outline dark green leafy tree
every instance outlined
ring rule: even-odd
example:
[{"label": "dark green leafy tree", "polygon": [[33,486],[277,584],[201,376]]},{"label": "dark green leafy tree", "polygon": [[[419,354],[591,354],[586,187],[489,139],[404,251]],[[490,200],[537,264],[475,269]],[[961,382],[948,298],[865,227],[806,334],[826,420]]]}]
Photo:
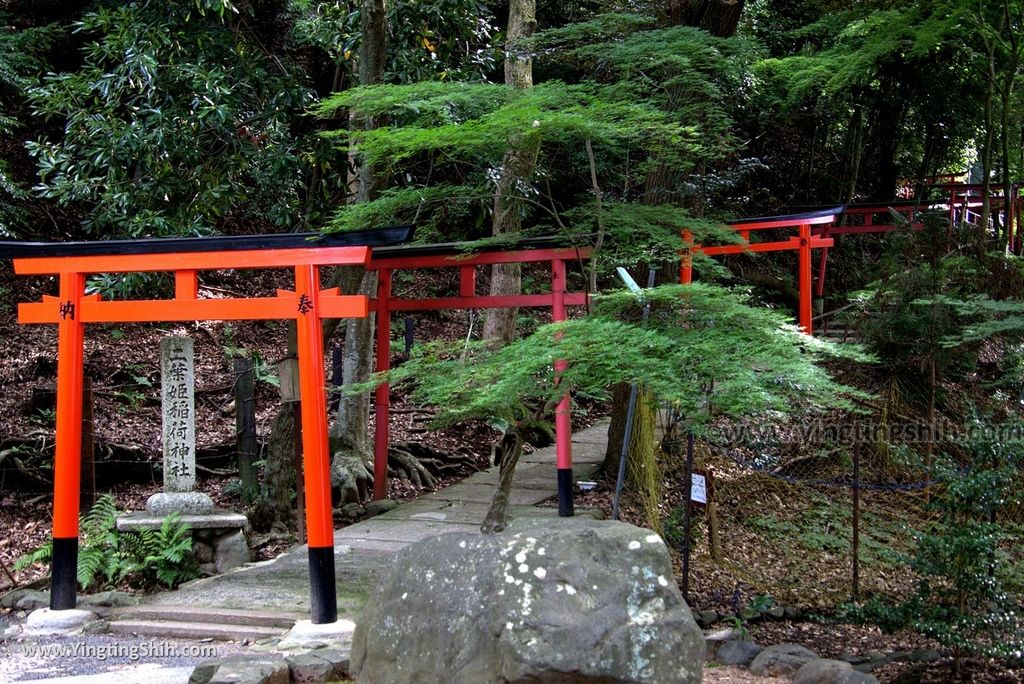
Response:
[{"label": "dark green leafy tree", "polygon": [[[13,137],[21,126],[20,115],[24,116],[26,92],[34,85],[33,76],[44,69],[43,54],[51,47],[61,31],[51,26],[25,29],[17,31],[5,26],[0,28],[0,139]],[[25,217],[21,206],[28,197],[28,193],[10,176],[8,160],[0,158],[0,237],[7,238],[18,237]],[[0,11],[0,24],[5,24],[9,17]]]},{"label": "dark green leafy tree", "polygon": [[87,208],[83,227],[97,235],[141,236],[198,235],[214,231],[228,214],[256,217],[285,228],[295,223],[302,186],[298,143],[291,119],[312,101],[312,94],[297,69],[265,51],[248,29],[239,9],[227,1],[183,3],[149,0],[97,7],[73,24],[73,31],[84,38],[81,67],[73,71],[46,74],[41,85],[29,92],[35,115],[63,124],[63,136],[45,136],[28,144],[37,162],[40,181],[34,191],[63,204],[74,203]]},{"label": "dark green leafy tree", "polygon": [[[387,56],[383,81],[395,83],[409,83],[429,80],[472,81],[485,77],[495,66],[496,55],[492,40],[498,29],[488,6],[476,0],[433,0],[429,2],[393,2],[386,5],[388,27]],[[357,4],[318,0],[291,0],[290,9],[296,18],[292,30],[296,40],[317,46],[329,56],[332,62],[344,69],[350,69],[357,57],[362,38],[360,27],[360,8]]]},{"label": "dark green leafy tree", "polygon": [[[481,235],[489,221],[501,163],[512,141],[539,138],[538,162],[532,175],[522,180],[517,190],[524,231],[564,231],[570,223],[563,213],[581,207],[578,217],[589,216],[587,228],[612,225],[602,216],[606,205],[644,200],[644,183],[656,151],[660,162],[677,169],[682,179],[727,154],[735,145],[726,101],[740,87],[747,55],[740,42],[715,39],[693,28],[656,29],[654,20],[630,15],[613,15],[536,35],[527,45],[536,51],[535,68],[542,69],[546,61],[561,66],[565,80],[540,82],[532,89],[519,90],[490,84],[426,83],[352,90],[324,100],[317,112],[324,117],[344,110],[363,116],[387,116],[389,125],[372,132],[339,130],[331,136],[385,168],[394,185],[373,202],[341,209],[332,225],[337,229],[415,219],[432,239]],[[694,185],[682,183],[673,192],[694,194]],[[679,102],[670,107],[665,92],[670,86]]]},{"label": "dark green leafy tree", "polygon": [[864,198],[886,202],[894,198],[900,179],[919,180],[945,170],[963,172],[981,123],[985,61],[976,53],[970,21],[972,3],[949,0],[919,0],[903,3],[856,3],[840,9],[829,3],[796,0],[776,1],[755,2],[748,28],[768,46],[770,53],[756,64],[750,115],[743,125],[752,139],[752,152],[770,166],[774,177],[765,179],[777,194],[790,195],[803,202],[848,202]]}]

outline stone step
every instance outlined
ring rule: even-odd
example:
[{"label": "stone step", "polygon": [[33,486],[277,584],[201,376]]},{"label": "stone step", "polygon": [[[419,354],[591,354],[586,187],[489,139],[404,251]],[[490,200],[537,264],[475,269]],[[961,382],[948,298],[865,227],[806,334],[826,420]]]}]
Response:
[{"label": "stone step", "polygon": [[274,614],[251,610],[208,607],[164,605],[140,605],[115,609],[112,614],[112,620],[161,621],[199,623],[208,623],[246,627],[261,627],[289,629],[304,616],[278,613]]},{"label": "stone step", "polygon": [[845,341],[852,342],[859,342],[859,332],[853,329],[838,327],[831,327],[823,332],[817,333],[820,337],[828,341],[835,342],[841,342]]},{"label": "stone step", "polygon": [[224,641],[260,640],[283,635],[288,630],[280,627],[266,627],[205,622],[191,622],[156,620],[118,620],[109,623],[109,632],[115,634],[127,634],[188,639],[210,639]]}]

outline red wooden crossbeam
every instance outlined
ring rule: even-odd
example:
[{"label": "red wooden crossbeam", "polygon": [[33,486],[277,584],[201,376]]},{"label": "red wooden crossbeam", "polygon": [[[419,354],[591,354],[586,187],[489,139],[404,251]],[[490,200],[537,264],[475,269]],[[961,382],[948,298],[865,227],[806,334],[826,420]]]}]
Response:
[{"label": "red wooden crossbeam", "polygon": [[[710,256],[729,255],[751,253],[757,253],[783,251],[795,251],[801,249],[801,238],[791,238],[783,241],[751,243],[717,246],[695,246],[695,250]],[[812,249],[831,247],[834,243],[833,239],[811,236],[808,246]]]},{"label": "red wooden crossbeam", "polygon": [[[256,297],[252,298],[147,300],[105,301],[94,295],[82,297],[76,314],[82,323],[123,323],[222,320],[278,320],[294,318],[300,298],[292,291],[273,297]],[[341,296],[335,291],[321,291],[318,310],[320,318],[336,318],[365,317],[368,313],[368,302],[366,296]],[[18,304],[18,320],[23,324],[58,323],[61,317],[62,299],[44,295],[41,302]]]}]

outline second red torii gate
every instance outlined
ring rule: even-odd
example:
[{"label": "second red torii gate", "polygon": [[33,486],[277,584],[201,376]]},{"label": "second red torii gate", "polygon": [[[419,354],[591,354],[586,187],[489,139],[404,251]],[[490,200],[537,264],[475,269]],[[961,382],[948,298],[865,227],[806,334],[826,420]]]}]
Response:
[{"label": "second red torii gate", "polygon": [[[567,292],[567,263],[590,259],[591,248],[559,246],[560,242],[547,238],[528,238],[515,243],[510,250],[469,252],[456,243],[418,246],[376,248],[368,269],[378,271],[377,297],[371,301],[371,308],[376,314],[376,371],[390,370],[391,313],[452,309],[483,309],[529,307],[550,307],[554,322],[567,320],[567,306],[586,306],[588,295],[584,292]],[[514,263],[551,264],[551,289],[549,293],[502,296],[477,296],[477,271],[480,266]],[[459,268],[459,292],[457,296],[430,298],[406,298],[393,294],[393,273],[398,270]],[[559,514],[564,517],[573,515],[570,399],[567,393],[555,410],[556,458]],[[387,498],[387,469],[389,438],[389,387],[386,383],[378,386],[375,395],[374,499]],[[556,362],[556,373],[564,368],[563,362]]]},{"label": "second red torii gate", "polygon": [[[813,301],[812,250],[831,247],[835,243],[831,238],[814,235],[811,226],[826,226],[835,222],[836,218],[843,210],[838,206],[827,209],[792,215],[743,219],[728,223],[730,227],[739,234],[743,241],[739,244],[715,246],[695,245],[691,231],[684,231],[683,238],[687,246],[681,254],[681,283],[686,284],[692,283],[693,273],[692,256],[695,251],[711,256],[781,251],[798,251],[799,277],[799,294],[798,317],[799,325],[805,333],[812,334]],[[755,231],[796,228],[798,234],[783,240],[751,242],[751,233]],[[823,279],[824,261],[819,280]]]}]

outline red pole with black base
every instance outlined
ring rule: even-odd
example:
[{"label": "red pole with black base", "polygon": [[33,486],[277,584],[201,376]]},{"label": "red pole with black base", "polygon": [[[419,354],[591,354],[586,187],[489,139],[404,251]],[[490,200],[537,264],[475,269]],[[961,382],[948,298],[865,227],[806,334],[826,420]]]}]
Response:
[{"label": "red pole with black base", "polygon": [[[573,480],[571,441],[571,407],[569,394],[567,391],[557,405],[555,412],[557,483],[559,517],[570,517],[574,515],[574,506],[572,486]],[[553,321],[558,322],[565,321],[567,317],[565,301],[566,281],[566,265],[564,260],[552,260],[552,305]],[[554,365],[556,380],[569,366],[565,360],[555,360]]]},{"label": "red pole with black base", "polygon": [[335,578],[333,527],[327,430],[326,391],[324,380],[324,362],[320,305],[319,267],[314,265],[296,266],[297,326],[297,341],[302,411],[301,422],[304,482],[306,501],[308,552],[310,579],[311,621],[315,624],[331,623],[337,621],[337,604]]},{"label": "red pole with black base", "polygon": [[50,607],[53,611],[76,608],[79,503],[81,466],[84,326],[81,321],[81,300],[84,293],[84,275],[76,272],[61,272],[60,276],[59,295],[56,426],[54,471],[54,501]]},{"label": "red pole with black base", "polygon": [[[382,383],[375,389],[375,445],[373,477],[374,481],[373,500],[385,500],[388,495],[388,468],[390,383]],[[385,269],[378,272],[378,284],[376,304],[376,371],[383,372],[390,370],[390,340],[391,330],[389,302],[391,297],[392,271]]]}]

